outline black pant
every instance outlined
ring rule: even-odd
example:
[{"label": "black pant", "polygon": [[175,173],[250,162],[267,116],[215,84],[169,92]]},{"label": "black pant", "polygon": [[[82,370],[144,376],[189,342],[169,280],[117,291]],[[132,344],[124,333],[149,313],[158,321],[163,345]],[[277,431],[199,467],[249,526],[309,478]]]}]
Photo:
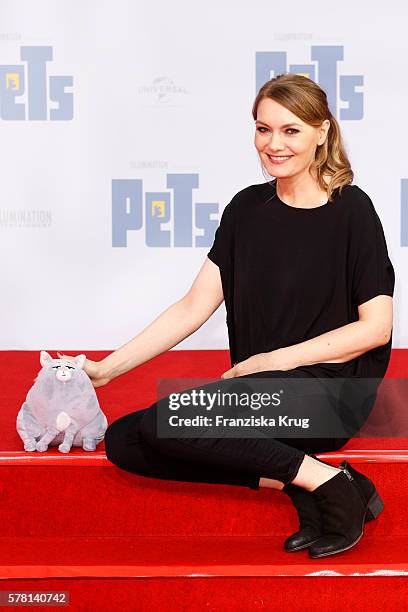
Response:
[{"label": "black pant", "polygon": [[[225,484],[244,486],[258,490],[260,477],[267,477],[278,480],[286,484],[292,481],[296,476],[305,454],[338,450],[351,438],[172,438],[158,438],[157,433],[157,402],[148,408],[139,410],[126,415],[111,423],[105,433],[105,445],[107,458],[122,469],[144,476],[168,480]],[[306,377],[305,373],[289,370],[287,371],[271,371],[246,375],[237,378],[266,377]],[[217,381],[218,389],[230,384],[230,380]],[[211,385],[202,385],[196,389],[207,388]],[[307,415],[307,406],[305,400],[305,412]]]}]

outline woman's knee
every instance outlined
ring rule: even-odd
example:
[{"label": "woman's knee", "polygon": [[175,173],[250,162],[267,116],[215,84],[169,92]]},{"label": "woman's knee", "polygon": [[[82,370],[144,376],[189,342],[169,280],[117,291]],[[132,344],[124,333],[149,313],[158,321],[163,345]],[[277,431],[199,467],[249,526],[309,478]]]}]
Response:
[{"label": "woman's knee", "polygon": [[127,430],[126,424],[124,423],[122,417],[109,425],[105,432],[104,440],[106,456],[111,462],[119,465],[122,461],[126,450],[127,442],[126,438]]},{"label": "woman's knee", "polygon": [[144,414],[140,422],[139,431],[141,437],[154,451],[164,455],[176,458],[180,456],[185,457],[186,446],[184,441],[177,438],[162,437],[158,435],[157,426],[157,407],[153,406],[149,411]]},{"label": "woman's knee", "polygon": [[106,455],[109,460],[122,469],[144,476],[150,476],[154,459],[154,453],[153,449],[149,448],[140,433],[140,425],[145,409],[122,417],[110,424],[105,433],[105,443]]},{"label": "woman's knee", "polygon": [[138,443],[140,439],[139,427],[144,411],[137,412],[128,414],[112,422],[108,427],[105,433],[105,450],[107,458],[113,463],[123,468],[128,469],[129,465],[132,464],[132,469],[136,470],[139,463],[144,464],[142,453],[141,445]]},{"label": "woman's knee", "polygon": [[153,407],[144,414],[140,421],[139,430],[141,435],[144,439],[150,443],[155,443],[157,440],[157,413],[154,407]]}]

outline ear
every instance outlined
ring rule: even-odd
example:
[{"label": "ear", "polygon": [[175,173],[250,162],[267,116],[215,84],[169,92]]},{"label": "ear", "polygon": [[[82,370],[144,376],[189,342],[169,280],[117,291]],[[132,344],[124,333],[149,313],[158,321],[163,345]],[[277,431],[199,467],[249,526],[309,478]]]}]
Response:
[{"label": "ear", "polygon": [[322,122],[321,131],[321,136],[323,137],[323,141],[319,146],[325,142],[327,134],[328,133],[331,126],[330,121],[327,119]]},{"label": "ear", "polygon": [[52,358],[46,351],[42,350],[40,353],[40,363],[43,368],[47,362],[51,360],[52,360]]},{"label": "ear", "polygon": [[84,354],[80,354],[74,358],[75,365],[79,367],[77,368],[83,369],[84,364],[86,359],[86,355]]}]

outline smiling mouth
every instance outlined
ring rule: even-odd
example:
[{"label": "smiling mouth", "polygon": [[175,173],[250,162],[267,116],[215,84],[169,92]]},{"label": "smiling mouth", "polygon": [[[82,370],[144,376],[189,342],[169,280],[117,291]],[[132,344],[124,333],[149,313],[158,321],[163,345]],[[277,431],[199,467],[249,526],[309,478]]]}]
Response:
[{"label": "smiling mouth", "polygon": [[268,154],[266,154],[269,160],[273,163],[280,163],[287,160],[292,158],[294,156],[272,156]]}]

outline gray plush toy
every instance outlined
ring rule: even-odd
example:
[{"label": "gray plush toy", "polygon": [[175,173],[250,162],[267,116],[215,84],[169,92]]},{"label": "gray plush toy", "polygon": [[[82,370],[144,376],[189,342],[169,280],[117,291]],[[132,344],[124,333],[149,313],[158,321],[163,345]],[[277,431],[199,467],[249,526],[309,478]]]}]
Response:
[{"label": "gray plush toy", "polygon": [[107,425],[107,419],[101,409],[91,380],[83,369],[86,357],[82,353],[71,360],[63,359],[54,359],[45,351],[40,351],[41,370],[35,379],[17,416],[17,430],[24,443],[24,450],[45,452],[50,446],[58,446],[59,452],[68,453],[72,446],[82,446],[85,451],[94,451],[98,443],[103,440]]}]

